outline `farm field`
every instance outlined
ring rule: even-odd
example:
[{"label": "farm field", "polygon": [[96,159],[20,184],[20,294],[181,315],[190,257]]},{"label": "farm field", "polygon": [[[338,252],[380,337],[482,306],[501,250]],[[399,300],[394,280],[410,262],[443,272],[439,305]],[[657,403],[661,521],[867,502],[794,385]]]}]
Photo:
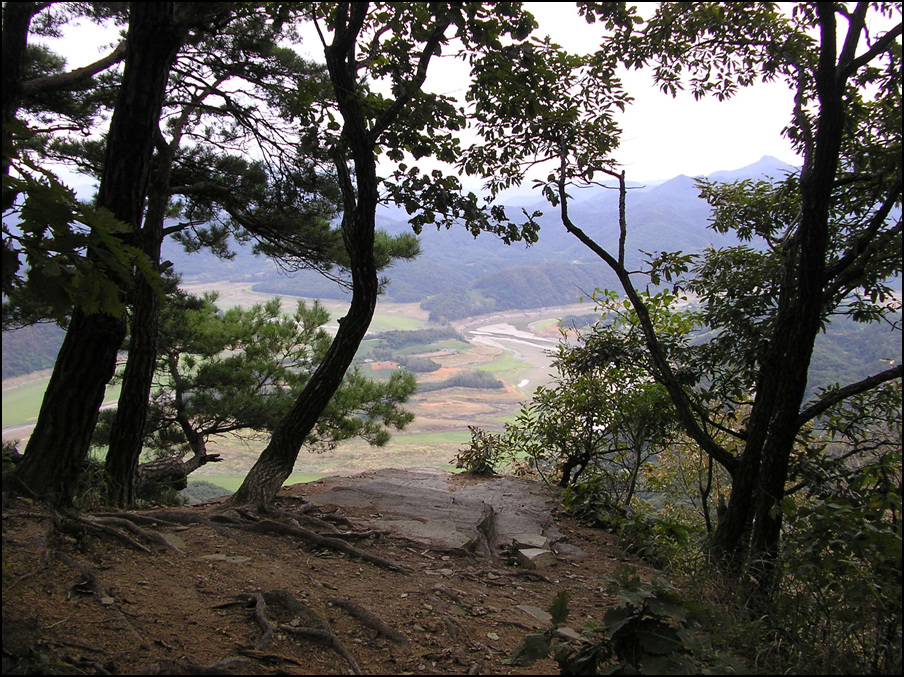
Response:
[{"label": "farm field", "polygon": [[[462,371],[478,370],[488,372],[505,385],[502,389],[451,388],[415,394],[407,405],[417,418],[405,431],[397,432],[386,446],[374,449],[362,441],[348,441],[324,453],[301,452],[288,484],[298,483],[333,474],[349,474],[386,467],[432,467],[452,470],[451,459],[470,439],[469,426],[501,431],[505,421],[512,420],[521,403],[529,398],[534,389],[550,380],[550,357],[544,352],[555,347],[557,339],[557,318],[568,313],[587,312],[587,305],[563,308],[508,312],[467,319],[453,324],[469,343],[445,340],[414,350],[405,349],[404,354],[427,354],[442,367],[436,372],[417,375],[420,382],[440,381]],[[209,450],[221,454],[222,462],[205,466],[191,475],[193,479],[208,481],[233,491],[265,446],[265,440],[224,436],[210,439]],[[29,382],[4,383],[3,398],[4,439],[25,440],[37,415],[49,374]],[[427,313],[417,304],[380,304],[370,330],[373,334],[394,330],[411,331],[427,326]],[[187,289],[194,293],[216,290],[220,295],[218,303],[223,308],[264,302],[273,296],[249,291],[247,285],[228,283],[213,285],[192,285]],[[325,304],[334,319],[344,314],[346,304],[326,300]],[[375,370],[367,363],[359,365],[366,376],[387,377],[391,370]],[[104,402],[115,402],[119,387],[111,387]],[[294,307],[296,298],[283,296],[284,308],[288,311]]]}]

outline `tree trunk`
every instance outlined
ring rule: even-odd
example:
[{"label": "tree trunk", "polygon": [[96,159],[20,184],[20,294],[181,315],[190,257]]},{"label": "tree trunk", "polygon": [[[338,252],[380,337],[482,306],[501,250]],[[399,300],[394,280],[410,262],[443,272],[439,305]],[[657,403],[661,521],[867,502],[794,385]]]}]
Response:
[{"label": "tree trunk", "polygon": [[[253,504],[266,508],[276,493],[291,473],[301,447],[339,386],[358,349],[373,316],[378,289],[375,265],[365,284],[355,284],[356,289],[349,312],[340,322],[340,328],[324,360],[314,373],[289,413],[276,428],[268,445],[252,468],[232,500],[234,504]],[[355,273],[353,268],[353,276],[358,277],[366,272]]]},{"label": "tree trunk", "polygon": [[39,412],[38,422],[27,445],[23,460],[15,472],[15,481],[29,494],[47,499],[53,503],[68,504],[88,450],[107,382],[113,377],[117,351],[125,336],[124,324],[117,318],[101,314],[88,316],[76,308],[59,354]]},{"label": "tree trunk", "polygon": [[187,477],[198,468],[208,463],[221,461],[219,454],[209,454],[205,452],[201,454],[194,454],[189,460],[185,461],[176,457],[169,457],[142,464],[138,467],[134,483],[136,496],[148,495],[152,493],[152,485],[165,485],[176,491],[181,491],[187,487]]},{"label": "tree trunk", "polygon": [[[111,429],[109,447],[105,463],[108,501],[124,508],[132,507],[137,494],[136,481],[139,461],[143,444],[149,397],[156,365],[159,321],[159,306],[158,291],[140,274],[136,274],[131,292],[132,308],[129,351],[117,408],[117,414]],[[140,234],[143,242],[143,249],[155,271],[159,270],[164,221],[170,198],[170,181],[174,151],[178,144],[178,135],[173,144],[159,152],[153,167],[146,218]]]},{"label": "tree trunk", "polygon": [[[116,356],[125,334],[124,318],[98,313],[88,316],[76,310],[51,378],[36,426],[16,475],[20,484],[34,495],[64,504],[70,502],[79,470],[86,455],[105,387],[114,372]],[[108,209],[115,217],[137,231],[141,221],[149,164],[153,150],[169,70],[181,40],[174,18],[174,2],[148,3],[132,3],[124,74],[108,137],[104,168],[98,195],[98,206]]]},{"label": "tree trunk", "polygon": [[149,396],[156,364],[156,346],[159,317],[157,291],[139,274],[132,292],[132,317],[128,357],[117,407],[117,412],[110,434],[109,447],[105,462],[108,501],[123,508],[132,507],[136,496],[135,482],[139,459],[142,451]]},{"label": "tree trunk", "polygon": [[[333,44],[325,49],[326,62],[339,109],[345,122],[343,137],[354,164],[356,188],[352,185],[345,156],[338,152],[336,162],[344,200],[342,228],[344,244],[349,256],[353,295],[348,314],[339,321],[339,329],[323,361],[314,372],[290,411],[276,427],[269,443],[231,500],[229,504],[252,504],[265,509],[291,472],[300,449],[341,383],[372,320],[378,295],[377,267],[374,256],[375,212],[378,201],[376,170],[375,141],[368,130],[364,112],[356,95],[358,86],[355,44],[367,11],[367,3],[349,3],[343,6],[343,17],[338,23]],[[346,14],[351,7],[351,18]]]},{"label": "tree trunk", "polygon": [[746,536],[754,524],[747,561],[757,563],[760,582],[765,585],[771,577],[771,564],[778,553],[782,520],[782,506],[790,458],[800,426],[799,415],[806,389],[808,370],[816,337],[820,329],[824,295],[830,206],[843,136],[843,81],[836,67],[835,8],[829,5],[819,5],[821,44],[816,80],[819,109],[814,142],[807,152],[800,182],[801,197],[800,224],[794,246],[798,249],[789,255],[776,322],[769,349],[770,357],[765,363],[762,388],[758,388],[749,434],[742,466],[748,465],[742,482],[735,476],[728,510],[716,529],[715,544],[737,562],[746,546]]},{"label": "tree trunk", "polygon": [[776,414],[763,455],[763,474],[753,537],[753,550],[760,560],[772,561],[777,554],[782,520],[781,510],[790,457],[799,427],[799,414],[806,390],[808,370],[816,338],[821,328],[821,312],[824,304],[830,209],[842,142],[844,119],[843,101],[843,79],[837,75],[835,11],[833,6],[819,5],[818,10],[820,23],[821,47],[816,79],[817,91],[820,104],[812,163],[805,164],[800,183],[801,194],[800,255],[799,272],[796,280],[798,291],[794,312],[793,334],[788,342],[782,380],[777,401]]}]

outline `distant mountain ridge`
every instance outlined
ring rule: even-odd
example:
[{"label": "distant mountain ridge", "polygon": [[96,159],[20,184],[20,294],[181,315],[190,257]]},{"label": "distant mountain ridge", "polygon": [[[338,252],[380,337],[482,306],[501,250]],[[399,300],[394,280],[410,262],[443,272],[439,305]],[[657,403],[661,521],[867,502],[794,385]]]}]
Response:
[{"label": "distant mountain ridge", "polygon": [[[424,302],[425,307],[443,306],[437,295],[452,294],[457,311],[450,316],[437,309],[436,316],[452,319],[467,311],[462,305],[462,298],[472,296],[474,310],[548,306],[553,295],[555,304],[574,302],[588,286],[588,266],[594,266],[595,287],[612,287],[616,282],[612,272],[562,226],[556,209],[539,197],[534,201],[518,197],[515,206],[506,206],[511,218],[523,209],[542,211],[539,242],[526,248],[522,243],[507,246],[490,234],[474,238],[462,227],[445,231],[425,230],[421,236],[422,255],[415,260],[398,264],[388,272],[387,299],[402,302]],[[682,175],[653,187],[631,186],[627,204],[628,231],[627,246],[629,265],[636,266],[641,260],[640,250],[698,252],[709,245],[726,246],[737,241],[708,229],[709,206],[700,198],[695,179]],[[569,210],[571,218],[602,245],[614,249],[618,241],[618,191],[597,187],[575,192]],[[257,291],[345,299],[345,292],[332,283],[326,283],[314,273],[303,272],[292,278],[279,277],[267,271],[264,261],[253,267],[242,267],[243,280],[252,281]],[[767,155],[750,166],[735,170],[715,172],[711,176],[727,180],[781,178],[796,168]],[[407,215],[401,208],[379,207],[376,225],[394,234],[408,230]],[[562,284],[558,295],[538,294],[525,268],[537,267],[536,279],[542,281],[550,265],[559,269],[556,279]],[[518,299],[518,306],[511,305],[512,299]]]}]

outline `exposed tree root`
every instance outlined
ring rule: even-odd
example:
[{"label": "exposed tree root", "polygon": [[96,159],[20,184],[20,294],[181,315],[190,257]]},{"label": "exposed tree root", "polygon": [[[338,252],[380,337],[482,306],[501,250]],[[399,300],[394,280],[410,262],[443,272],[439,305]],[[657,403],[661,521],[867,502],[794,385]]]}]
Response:
[{"label": "exposed tree root", "polygon": [[296,527],[269,520],[263,520],[254,524],[248,525],[234,525],[238,528],[259,533],[277,533],[291,535],[305,540],[319,546],[339,551],[359,558],[387,569],[401,573],[408,573],[408,569],[381,557],[355,547],[337,538],[327,537],[301,527]]},{"label": "exposed tree root", "polygon": [[323,529],[324,530],[331,534],[337,534],[341,532],[332,524],[312,515],[300,514],[295,514],[290,519],[297,526],[305,525],[306,527]]},{"label": "exposed tree root", "polygon": [[306,665],[302,662],[293,657],[281,654],[277,654],[244,647],[239,647],[238,652],[244,656],[258,660],[278,662],[286,662],[301,666]]},{"label": "exposed tree root", "polygon": [[[161,544],[169,550],[182,555],[185,554],[160,532],[143,529],[132,521],[119,517],[89,515],[86,517],[78,518],[80,522],[92,525],[115,527],[121,527],[149,541]],[[113,533],[119,533],[114,530],[110,531]]]},{"label": "exposed tree root", "polygon": [[268,645],[274,632],[274,627],[267,615],[267,605],[278,604],[296,616],[300,622],[298,626],[284,623],[279,624],[279,629],[292,634],[317,640],[332,649],[345,659],[353,673],[357,675],[362,674],[357,662],[344,646],[332,630],[328,622],[308,606],[300,602],[284,589],[251,595],[240,595],[239,597],[254,602],[254,617],[264,631],[254,650],[259,651]]},{"label": "exposed tree root", "polygon": [[453,640],[457,639],[461,631],[461,628],[458,623],[447,614],[444,607],[440,602],[437,601],[433,603],[433,612],[440,617],[450,636]]},{"label": "exposed tree root", "polygon": [[[368,537],[380,532],[365,532],[360,536],[352,536],[336,531],[331,531],[329,536],[325,536],[300,526],[295,526],[267,519],[256,522],[248,522],[227,514],[221,513],[209,519],[201,515],[192,515],[171,511],[160,512],[137,516],[130,513],[115,514],[118,519],[133,521],[135,517],[156,519],[174,524],[190,525],[197,524],[209,526],[220,533],[250,545],[234,534],[227,533],[229,528],[261,533],[272,533],[290,535],[307,541],[321,547],[338,551],[361,559],[386,569],[402,573],[408,573],[407,569],[388,560],[351,545],[339,539]],[[335,529],[315,517],[303,516],[307,519],[311,519],[329,529]]]},{"label": "exposed tree root", "polygon": [[395,644],[406,649],[410,649],[410,641],[402,634],[384,623],[363,607],[345,598],[333,597],[327,597],[324,601],[335,606],[342,608],[364,625],[370,628],[388,639]]},{"label": "exposed tree root", "polygon": [[355,675],[359,675],[363,674],[354,658],[345,648],[334,634],[328,630],[313,628],[306,628],[296,627],[286,624],[282,624],[278,627],[284,631],[293,634],[313,639],[317,639],[336,651],[348,662],[350,668]]},{"label": "exposed tree root", "polygon": [[490,576],[501,577],[521,577],[533,581],[537,581],[554,584],[552,580],[541,574],[535,571],[521,570],[510,571],[485,569],[472,572],[462,571],[455,574],[474,579],[478,579],[487,584],[499,586],[505,586],[510,585],[507,583],[494,581]]},{"label": "exposed tree root", "polygon": [[356,526],[352,520],[339,513],[339,508],[331,512],[323,513],[320,519],[326,521],[341,525],[351,529],[355,528]]},{"label": "exposed tree root", "polygon": [[268,645],[272,638],[274,627],[267,617],[266,610],[267,607],[266,602],[261,594],[257,593],[252,596],[255,602],[254,611],[254,618],[264,631],[260,640],[255,645],[255,650],[262,650]]},{"label": "exposed tree root", "polygon": [[[125,519],[137,525],[154,526],[160,526],[160,525],[173,527],[182,526],[186,523],[184,520],[170,520],[155,516],[161,513],[140,514],[128,512],[115,512],[111,513],[91,513],[95,518],[112,518]],[[179,513],[170,513],[174,516]]]},{"label": "exposed tree root", "polygon": [[112,603],[108,605],[116,610],[122,620],[135,636],[138,639],[140,648],[148,649],[149,645],[147,642],[131,623],[116,602],[114,597],[108,593],[96,575],[77,561],[72,556],[55,549],[50,551],[54,557],[67,566],[77,571],[89,581],[94,592],[102,603],[109,599]]},{"label": "exposed tree root", "polygon": [[156,662],[138,674],[149,675],[231,675],[244,673],[228,669],[232,666],[240,669],[250,661],[243,658],[228,658],[210,665],[204,666],[185,661],[166,659]]}]

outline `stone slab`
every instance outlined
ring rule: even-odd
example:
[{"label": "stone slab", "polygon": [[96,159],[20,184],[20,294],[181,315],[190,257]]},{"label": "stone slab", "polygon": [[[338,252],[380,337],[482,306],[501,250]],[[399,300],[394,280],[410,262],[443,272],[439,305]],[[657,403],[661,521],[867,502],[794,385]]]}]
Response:
[{"label": "stone slab", "polygon": [[330,506],[352,508],[368,514],[356,516],[356,520],[372,528],[381,528],[404,537],[433,546],[465,549],[487,557],[498,555],[500,548],[510,545],[516,535],[540,542],[554,542],[562,538],[552,521],[552,511],[556,504],[555,493],[543,485],[515,478],[467,476],[434,469],[384,469],[347,477],[326,478],[305,486],[302,492],[313,503],[322,507]]}]

